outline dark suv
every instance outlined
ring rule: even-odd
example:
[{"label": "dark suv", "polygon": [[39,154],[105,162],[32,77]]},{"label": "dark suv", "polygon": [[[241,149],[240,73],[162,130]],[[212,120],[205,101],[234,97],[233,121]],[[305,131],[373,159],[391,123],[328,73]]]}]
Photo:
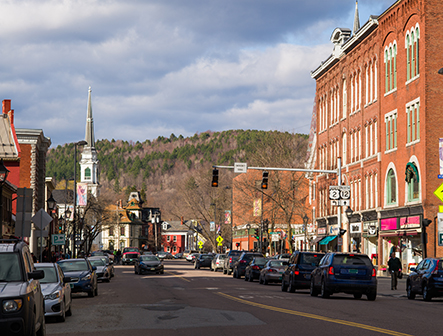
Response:
[{"label": "dark suv", "polygon": [[264,257],[262,253],[256,252],[243,252],[235,263],[233,267],[233,277],[236,278],[240,279],[241,277],[245,275],[245,271],[246,267],[254,257]]},{"label": "dark suv", "polygon": [[327,253],[321,260],[319,265],[311,274],[310,292],[311,296],[316,296],[320,293],[323,298],[329,297],[333,293],[343,292],[349,294],[353,294],[355,299],[360,299],[364,293],[370,301],[375,301],[377,294],[377,283],[376,272],[368,256],[364,254],[342,253],[335,252],[331,253]]},{"label": "dark suv", "polygon": [[295,251],[289,259],[289,264],[286,268],[284,273],[282,277],[281,291],[288,291],[292,293],[297,289],[306,289],[310,288],[311,272],[318,266],[320,261],[325,254],[323,253],[315,253],[311,252]]},{"label": "dark suv", "polygon": [[407,296],[409,300],[415,299],[416,294],[420,294],[423,295],[423,300],[430,301],[434,297],[443,296],[443,259],[431,258],[426,258],[421,261],[416,268],[412,268],[407,280],[406,288],[407,292]]},{"label": "dark suv", "polygon": [[42,336],[46,335],[44,301],[39,280],[44,278],[44,271],[35,269],[32,257],[28,246],[25,242],[18,240],[0,240],[0,332],[2,336],[17,335],[35,335]]},{"label": "dark suv", "polygon": [[237,261],[238,257],[245,251],[237,250],[232,250],[228,252],[226,257],[224,261],[223,274],[228,274],[229,276],[232,272],[234,264]]}]

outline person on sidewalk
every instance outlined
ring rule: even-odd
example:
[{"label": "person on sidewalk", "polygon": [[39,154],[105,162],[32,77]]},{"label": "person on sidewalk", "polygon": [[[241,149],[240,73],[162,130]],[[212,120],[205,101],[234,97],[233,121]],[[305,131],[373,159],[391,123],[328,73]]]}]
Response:
[{"label": "person on sidewalk", "polygon": [[401,263],[399,259],[395,256],[395,252],[392,252],[390,258],[388,262],[388,270],[391,275],[391,290],[397,290],[397,281],[399,272],[401,269]]}]

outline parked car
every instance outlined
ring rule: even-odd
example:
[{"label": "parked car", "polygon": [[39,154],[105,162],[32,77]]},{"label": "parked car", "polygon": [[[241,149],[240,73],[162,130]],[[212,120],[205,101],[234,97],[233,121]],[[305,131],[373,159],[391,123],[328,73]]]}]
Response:
[{"label": "parked car", "polygon": [[248,281],[253,282],[254,279],[259,279],[261,268],[262,270],[264,266],[267,262],[269,260],[263,257],[254,257],[249,263],[246,267],[245,270],[245,281]]},{"label": "parked car", "polygon": [[44,271],[35,269],[32,257],[28,246],[25,242],[15,239],[13,240],[0,240],[0,299],[1,303],[0,324],[0,333],[8,335],[44,336],[46,333],[44,300],[39,279],[44,278]]},{"label": "parked car", "polygon": [[174,255],[174,259],[183,259],[184,258],[183,253],[179,252],[181,253],[177,253]]},{"label": "parked car", "polygon": [[69,259],[61,260],[57,262],[62,269],[65,276],[70,277],[71,279],[71,289],[72,293],[85,292],[87,293],[89,297],[98,296],[98,287],[97,280],[96,267],[91,265],[91,263],[87,259],[81,258],[76,259]]},{"label": "parked car", "polygon": [[196,250],[184,250],[183,255],[184,259],[185,258],[189,257],[187,256],[193,253],[200,253]]},{"label": "parked car", "polygon": [[190,254],[186,257],[186,260],[190,262],[194,262],[196,257],[201,253],[192,253]]},{"label": "parked car", "polygon": [[102,259],[106,261],[105,262],[108,266],[108,268],[110,272],[111,276],[111,278],[115,276],[114,265],[113,261],[111,260],[106,256],[101,256]]},{"label": "parked car", "polygon": [[443,296],[443,259],[431,258],[425,258],[418,264],[416,268],[413,267],[409,270],[411,271],[406,280],[407,299],[415,299],[416,294],[419,294],[423,296],[423,300],[429,301],[434,297],[438,297]]},{"label": "parked car", "polygon": [[195,263],[194,261],[195,267],[194,265],[195,269],[199,269],[203,267],[211,267],[211,263],[214,257],[214,255],[212,254],[199,254],[199,256],[195,258]]},{"label": "parked car", "polygon": [[288,265],[288,261],[283,259],[272,259],[268,261],[260,272],[259,279],[259,283],[262,284],[267,285],[268,283],[275,282],[279,282],[282,280],[282,276],[287,265]]},{"label": "parked car", "polygon": [[224,263],[225,257],[226,259],[226,254],[216,254],[212,260],[211,263],[211,271],[213,271],[217,272],[218,269],[223,269]]},{"label": "parked car", "polygon": [[291,255],[290,253],[283,253],[281,254],[277,254],[271,258],[275,259],[288,259],[292,256]]},{"label": "parked car", "polygon": [[122,265],[133,265],[139,257],[140,255],[140,253],[135,251],[126,251],[128,252],[124,252],[122,256]]},{"label": "parked car", "polygon": [[157,253],[157,257],[160,259],[173,259],[173,258],[172,254],[168,252],[161,251]]},{"label": "parked car", "polygon": [[137,260],[134,265],[134,272],[137,274],[149,273],[162,274],[164,273],[164,266],[162,262],[157,256],[151,255],[141,255]]},{"label": "parked car", "polygon": [[243,276],[244,276],[246,267],[249,263],[254,257],[262,257],[264,256],[260,253],[256,252],[243,252],[235,263],[233,267],[233,277],[239,279]]},{"label": "parked car", "polygon": [[311,296],[316,296],[319,294],[324,298],[328,298],[331,294],[341,292],[349,294],[353,294],[355,299],[360,299],[364,293],[369,301],[375,301],[377,294],[377,284],[376,271],[369,257],[364,254],[359,254],[332,252],[326,254],[321,260],[318,267],[313,270],[311,274],[310,292]]},{"label": "parked car", "polygon": [[154,255],[152,251],[143,251],[142,255]]},{"label": "parked car", "polygon": [[40,282],[45,304],[45,317],[55,317],[60,322],[64,322],[67,316],[72,316],[72,299],[70,282],[72,278],[68,277],[65,277],[63,272],[59,265],[55,263],[37,263],[35,265],[36,269],[44,272],[44,278],[40,279]]},{"label": "parked car", "polygon": [[325,254],[323,253],[318,253],[299,251],[295,251],[292,255],[289,260],[289,264],[286,268],[282,277],[281,291],[288,291],[292,293],[297,289],[306,289],[310,288],[311,272],[318,266],[320,261]]},{"label": "parked car", "polygon": [[233,267],[235,263],[238,260],[239,256],[245,251],[237,250],[231,250],[227,253],[226,258],[224,262],[223,273],[223,274],[227,274],[229,275],[232,273]]},{"label": "parked car", "polygon": [[106,259],[103,258],[105,257],[96,256],[98,257],[89,257],[88,259],[92,266],[96,267],[97,280],[101,281],[110,282],[112,275],[110,265],[107,264]]},{"label": "parked car", "polygon": [[99,251],[94,251],[89,254],[93,257],[98,256],[106,256],[111,260],[114,262],[114,257],[113,253],[108,253],[111,251],[107,250],[97,250]]}]

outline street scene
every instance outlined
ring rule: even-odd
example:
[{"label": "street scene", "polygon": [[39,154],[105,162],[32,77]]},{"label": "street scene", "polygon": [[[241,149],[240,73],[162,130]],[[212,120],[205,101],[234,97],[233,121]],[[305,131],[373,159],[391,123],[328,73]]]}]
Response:
[{"label": "street scene", "polygon": [[440,42],[443,29],[443,2],[436,0],[320,0],[310,3],[291,0],[243,2],[126,1],[62,2],[25,0],[0,4],[5,20],[0,22],[2,97],[0,132],[0,336],[91,335],[277,335],[281,333],[313,335],[440,335],[438,321],[443,299],[443,78]]}]

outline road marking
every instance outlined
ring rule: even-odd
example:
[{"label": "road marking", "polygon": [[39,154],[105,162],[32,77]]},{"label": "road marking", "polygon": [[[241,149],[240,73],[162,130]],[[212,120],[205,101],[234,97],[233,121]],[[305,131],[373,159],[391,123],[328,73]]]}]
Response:
[{"label": "road marking", "polygon": [[354,322],[331,318],[319,315],[301,312],[282,308],[270,306],[241,299],[224,293],[219,292],[215,294],[217,294],[231,300],[237,301],[241,303],[265,309],[288,314],[309,318],[339,324],[346,325],[352,327],[368,330],[390,335],[401,336],[411,336],[411,335],[399,332],[367,325]]},{"label": "road marking", "polygon": [[181,279],[187,282],[191,282],[191,281],[183,277],[171,272],[165,271],[165,273],[173,275],[173,276]]}]

